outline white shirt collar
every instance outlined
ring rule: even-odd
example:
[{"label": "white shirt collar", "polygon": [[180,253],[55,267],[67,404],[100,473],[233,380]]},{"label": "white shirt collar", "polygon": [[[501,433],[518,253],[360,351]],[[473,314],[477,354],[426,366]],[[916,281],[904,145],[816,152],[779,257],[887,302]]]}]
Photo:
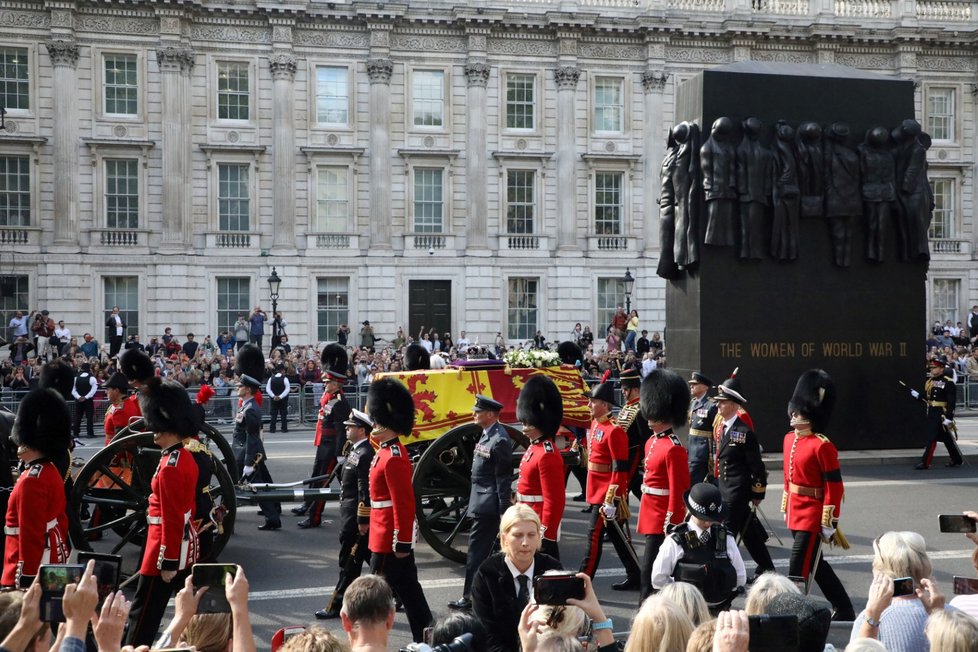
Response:
[{"label": "white shirt collar", "polygon": [[736,414],[728,420],[725,420],[724,423],[725,429],[729,429],[731,427],[738,417],[738,415]]},{"label": "white shirt collar", "polygon": [[518,583],[517,577],[520,575],[525,575],[532,579],[535,565],[535,558],[534,560],[526,571],[522,573],[519,571],[509,558],[504,556],[504,561],[511,574],[514,581]]}]

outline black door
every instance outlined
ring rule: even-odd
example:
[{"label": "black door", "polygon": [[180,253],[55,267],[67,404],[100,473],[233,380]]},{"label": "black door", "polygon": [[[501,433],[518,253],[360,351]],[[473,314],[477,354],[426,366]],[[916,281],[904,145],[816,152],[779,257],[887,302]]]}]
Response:
[{"label": "black door", "polygon": [[433,328],[440,335],[451,331],[451,281],[439,280],[410,280],[409,285],[409,334],[416,339],[422,326],[426,332]]}]

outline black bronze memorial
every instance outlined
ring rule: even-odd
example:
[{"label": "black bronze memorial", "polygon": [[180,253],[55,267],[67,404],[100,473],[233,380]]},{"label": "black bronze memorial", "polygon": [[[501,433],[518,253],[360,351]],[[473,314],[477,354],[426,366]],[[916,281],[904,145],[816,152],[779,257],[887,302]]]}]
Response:
[{"label": "black bronze memorial", "polygon": [[[678,88],[676,120],[703,134],[699,172],[704,195],[682,201],[683,220],[668,210],[668,187],[659,203],[662,229],[698,227],[696,256],[684,257],[681,237],[671,238],[672,251],[657,272],[668,279],[666,298],[670,364],[683,374],[697,369],[719,382],[736,368],[758,436],[766,450],[779,450],[789,427],[786,406],[798,375],[809,368],[824,368],[837,383],[837,402],[828,434],[840,449],[917,448],[925,442],[923,409],[898,382],[920,389],[924,383],[925,286],[928,258],[925,238],[931,200],[922,153],[930,143],[914,120],[913,82],[834,65],[804,65],[746,62],[705,70]],[[741,170],[738,194],[737,165],[758,165],[771,182]],[[663,167],[677,156],[667,151]],[[677,177],[664,168],[662,179]],[[876,127],[876,139],[866,137]]]}]

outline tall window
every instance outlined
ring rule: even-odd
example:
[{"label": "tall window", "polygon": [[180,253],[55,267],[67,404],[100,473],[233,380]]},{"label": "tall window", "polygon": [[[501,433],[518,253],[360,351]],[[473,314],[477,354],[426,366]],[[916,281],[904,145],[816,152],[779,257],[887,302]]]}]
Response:
[{"label": "tall window", "polygon": [[249,120],[249,64],[241,62],[219,62],[217,66],[218,70],[218,118],[222,120]]},{"label": "tall window", "polygon": [[318,170],[317,200],[317,230],[321,232],[332,233],[346,232],[349,227],[350,205],[349,194],[349,169],[345,167],[325,167]]},{"label": "tall window", "polygon": [[927,94],[927,131],[935,141],[955,141],[954,125],[955,121],[955,89],[949,88],[930,87]]},{"label": "tall window", "polygon": [[318,124],[347,126],[349,106],[348,71],[346,67],[332,67],[322,66],[316,68],[316,111]]},{"label": "tall window", "polygon": [[508,170],[507,175],[507,234],[534,234],[535,194],[535,173],[531,170]]},{"label": "tall window", "polygon": [[[138,277],[131,276],[123,277],[104,277],[104,288],[103,323],[107,322],[114,306],[119,306],[122,319],[127,328],[124,335],[132,335],[139,334],[138,289]],[[110,327],[106,326],[103,341],[108,343],[110,335],[115,335],[110,332]]]},{"label": "tall window", "polygon": [[13,48],[5,47],[0,49],[0,101],[6,110],[17,109],[26,110],[30,108],[29,85],[28,50],[24,48]]},{"label": "tall window", "polygon": [[103,59],[104,65],[104,110],[105,114],[130,115],[138,115],[138,91],[137,56],[130,54],[106,54]]},{"label": "tall window", "polygon": [[246,318],[250,313],[250,282],[249,278],[226,277],[217,279],[217,328],[215,332],[220,333],[226,330],[233,334],[233,327],[239,315],[244,314]]},{"label": "tall window", "polygon": [[317,287],[317,341],[331,341],[336,339],[336,331],[340,325],[349,323],[349,279],[345,277],[326,277],[318,279]]},{"label": "tall window", "polygon": [[[12,330],[5,330],[18,309],[25,316],[29,315],[29,277],[25,275],[0,275],[0,317],[0,321],[7,334],[6,339],[13,343]],[[28,322],[28,329],[31,323]]]},{"label": "tall window", "polygon": [[413,72],[412,79],[412,94],[413,122],[414,126],[439,127],[444,126],[444,108],[445,92],[444,71],[418,70]]},{"label": "tall window", "polygon": [[535,76],[531,74],[512,73],[506,75],[506,128],[511,129],[525,129],[530,130],[534,129],[535,99]]},{"label": "tall window", "polygon": [[953,324],[960,319],[959,305],[960,285],[960,279],[933,279],[933,287],[932,304],[935,321],[946,323],[949,319]]},{"label": "tall window", "polygon": [[618,306],[624,306],[625,300],[623,283],[617,278],[598,278],[597,306],[598,310],[596,327],[593,329],[597,337],[602,338],[611,322]]},{"label": "tall window", "polygon": [[598,131],[619,132],[623,131],[624,99],[623,78],[599,77],[595,80],[594,117],[594,129]]},{"label": "tall window", "polygon": [[28,156],[0,156],[0,226],[29,226],[31,221],[31,198],[30,161]]},{"label": "tall window", "polygon": [[955,204],[953,179],[936,178],[931,180],[935,206],[931,223],[929,228],[928,237],[934,239],[943,239],[955,237],[955,227],[954,212]]},{"label": "tall window", "polygon": [[139,216],[138,161],[134,159],[106,159],[105,164],[105,190],[106,224],[107,228],[132,229],[138,228]]},{"label": "tall window", "polygon": [[617,172],[597,172],[595,176],[595,196],[594,200],[595,230],[596,235],[620,235],[622,231],[623,195],[622,191],[623,179],[623,173]]},{"label": "tall window", "polygon": [[219,178],[218,197],[219,231],[247,231],[249,227],[249,166],[245,164],[219,164],[218,169]]},{"label": "tall window", "polygon": [[414,232],[419,233],[441,233],[444,229],[443,219],[444,207],[443,197],[444,193],[443,182],[444,170],[440,168],[414,168]]},{"label": "tall window", "polygon": [[508,339],[528,340],[533,338],[538,328],[537,314],[538,306],[538,279],[532,278],[509,278],[508,283],[508,311],[507,334]]}]

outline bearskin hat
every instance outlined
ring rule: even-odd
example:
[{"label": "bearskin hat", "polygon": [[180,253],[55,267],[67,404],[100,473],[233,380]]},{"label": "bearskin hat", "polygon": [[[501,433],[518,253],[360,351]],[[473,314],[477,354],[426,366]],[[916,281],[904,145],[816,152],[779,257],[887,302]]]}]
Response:
[{"label": "bearskin hat", "polygon": [[265,358],[260,348],[252,344],[248,344],[243,346],[236,356],[236,363],[234,368],[234,372],[240,379],[242,383],[254,388],[260,388],[265,378]]},{"label": "bearskin hat", "polygon": [[374,380],[369,387],[366,407],[367,411],[377,427],[386,428],[400,435],[408,435],[413,431],[415,412],[415,408],[413,398],[405,385],[396,379],[388,377]]},{"label": "bearskin hat", "polygon": [[555,383],[548,377],[542,374],[538,374],[529,378],[519,393],[516,412],[518,420],[526,424],[534,426],[546,437],[551,437],[555,436],[561,424],[563,416],[563,407],[561,394]]},{"label": "bearskin hat", "polygon": [[812,369],[805,372],[800,376],[788,405],[788,416],[793,412],[797,412],[809,420],[813,431],[822,433],[827,425],[835,402],[835,386],[833,380],[823,369]]},{"label": "bearskin hat", "polygon": [[137,349],[133,348],[124,351],[119,359],[119,367],[121,372],[131,381],[145,382],[149,379],[155,376],[155,369],[154,365],[148,356],[143,352]]},{"label": "bearskin hat", "polygon": [[675,372],[668,369],[656,368],[651,371],[642,382],[640,390],[640,404],[642,415],[649,421],[679,425],[684,424],[687,418],[691,395],[687,382]]},{"label": "bearskin hat", "polygon": [[199,410],[194,409],[186,389],[178,383],[154,377],[147,381],[139,397],[139,402],[146,428],[155,433],[166,432],[175,434],[183,438],[195,435],[198,431]]},{"label": "bearskin hat", "polygon": [[46,457],[53,460],[62,456],[67,452],[71,439],[71,418],[68,405],[54,388],[40,388],[27,393],[20,403],[12,431],[13,441],[18,445],[23,445],[37,450]]},{"label": "bearskin hat", "polygon": [[557,352],[562,364],[575,365],[583,363],[583,354],[581,348],[577,344],[572,341],[562,341],[557,348]]},{"label": "bearskin hat", "polygon": [[404,368],[407,371],[424,370],[430,369],[430,354],[424,347],[417,343],[413,343],[406,348],[404,356]]},{"label": "bearskin hat", "polygon": [[325,346],[321,354],[321,361],[323,371],[329,370],[346,375],[348,370],[349,363],[346,348],[338,344],[332,343]]},{"label": "bearskin hat", "polygon": [[62,359],[55,359],[42,367],[39,383],[39,387],[53,389],[65,400],[70,400],[75,380],[75,375],[70,365]]}]

